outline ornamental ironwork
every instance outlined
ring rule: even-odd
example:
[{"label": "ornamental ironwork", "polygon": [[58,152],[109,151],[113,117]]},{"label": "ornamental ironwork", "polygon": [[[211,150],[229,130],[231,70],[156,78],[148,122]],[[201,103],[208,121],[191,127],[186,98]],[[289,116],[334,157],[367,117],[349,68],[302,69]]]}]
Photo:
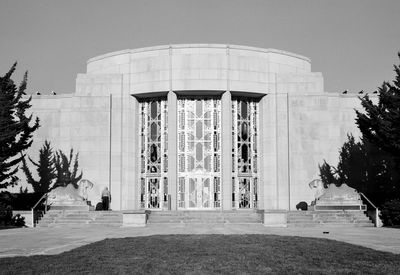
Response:
[{"label": "ornamental ironwork", "polygon": [[257,208],[258,194],[258,154],[257,150],[258,144],[258,136],[257,132],[258,128],[258,102],[241,98],[232,100],[232,208]]},{"label": "ornamental ironwork", "polygon": [[168,170],[167,143],[167,123],[168,119],[167,114],[167,101],[163,99],[156,99],[139,102],[140,112],[140,137],[141,159],[140,170],[141,174],[140,189],[140,208],[157,209],[167,208],[168,203],[168,187],[167,174]]},{"label": "ornamental ironwork", "polygon": [[221,186],[220,182],[221,172],[221,103],[219,98],[178,98],[178,207],[183,208],[200,209],[217,208],[221,207]]}]

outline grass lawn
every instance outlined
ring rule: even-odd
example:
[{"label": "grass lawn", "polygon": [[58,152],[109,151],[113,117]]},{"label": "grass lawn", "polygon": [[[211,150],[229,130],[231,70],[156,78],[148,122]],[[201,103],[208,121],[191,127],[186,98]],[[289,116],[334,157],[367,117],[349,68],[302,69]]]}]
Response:
[{"label": "grass lawn", "polygon": [[116,239],[108,239],[81,247],[58,255],[0,258],[0,274],[66,274],[70,273],[103,274],[206,274],[214,273],[237,274],[287,273],[306,274],[400,274],[400,255],[383,252],[331,240],[308,238],[267,235],[155,235],[157,236]]}]

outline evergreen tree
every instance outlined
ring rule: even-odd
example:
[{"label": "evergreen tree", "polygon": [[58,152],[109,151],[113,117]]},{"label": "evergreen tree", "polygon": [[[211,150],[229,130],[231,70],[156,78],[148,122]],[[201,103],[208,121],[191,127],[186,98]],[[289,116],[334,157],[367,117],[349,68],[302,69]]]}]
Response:
[{"label": "evergreen tree", "polygon": [[16,62],[3,77],[0,77],[0,190],[17,184],[18,179],[16,175],[18,168],[17,164],[21,162],[23,158],[22,152],[31,146],[32,142],[32,134],[39,126],[39,120],[37,117],[32,126],[30,126],[33,116],[26,116],[25,112],[31,107],[30,102],[32,98],[24,99],[23,98],[27,84],[27,73],[25,73],[23,80],[18,88],[11,77],[16,68]]},{"label": "evergreen tree", "polygon": [[319,166],[321,179],[325,186],[332,183],[339,185],[345,183],[358,191],[363,193],[375,203],[379,206],[388,199],[395,198],[400,196],[400,191],[398,187],[398,183],[400,179],[400,172],[395,169],[396,164],[390,155],[367,140],[356,141],[352,135],[348,135],[348,139],[340,149],[339,162],[336,168],[325,162],[322,166]]},{"label": "evergreen tree", "polygon": [[351,182],[359,182],[363,180],[365,176],[367,168],[366,162],[368,161],[362,142],[356,142],[354,137],[350,134],[347,134],[348,140],[344,143],[339,152],[339,162],[336,169],[337,179],[340,185],[344,183],[348,184]]},{"label": "evergreen tree", "polygon": [[54,162],[57,173],[56,183],[54,184],[54,188],[61,186],[66,186],[72,184],[76,188],[78,188],[78,183],[82,178],[82,171],[77,177],[78,169],[78,152],[75,157],[73,162],[73,148],[70,151],[69,159],[60,149],[55,155]]},{"label": "evergreen tree", "polygon": [[39,180],[35,180],[32,175],[26,163],[25,159],[23,159],[23,164],[22,168],[26,176],[28,184],[31,184],[35,193],[46,193],[50,191],[54,183],[57,176],[55,167],[54,162],[53,152],[51,147],[50,142],[46,141],[43,146],[39,152],[39,160],[36,164],[30,157],[29,160],[36,168]]},{"label": "evergreen tree", "polygon": [[321,165],[319,165],[320,175],[320,177],[323,183],[325,188],[326,188],[331,184],[333,184],[338,185],[338,181],[336,177],[335,178],[335,173],[336,173],[335,169],[324,160],[324,163]]},{"label": "evergreen tree", "polygon": [[28,192],[27,186],[26,188],[25,186],[25,190],[21,185],[20,188],[20,194],[27,194]]},{"label": "evergreen tree", "polygon": [[[366,112],[356,111],[357,116],[356,120],[363,137],[379,148],[386,151],[386,152],[394,157],[399,167],[400,167],[400,66],[394,65],[394,70],[396,74],[395,79],[392,84],[385,82],[378,89],[378,103],[375,104],[367,95],[361,98],[361,103]],[[398,55],[400,59],[400,51]]]}]

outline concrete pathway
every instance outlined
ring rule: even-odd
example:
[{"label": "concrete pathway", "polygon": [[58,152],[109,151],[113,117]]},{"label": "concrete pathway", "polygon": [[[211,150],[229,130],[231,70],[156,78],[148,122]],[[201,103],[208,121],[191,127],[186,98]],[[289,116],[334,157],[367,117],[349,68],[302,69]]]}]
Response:
[{"label": "concrete pathway", "polygon": [[[149,224],[145,227],[140,228],[124,227],[96,226],[69,226],[42,228],[28,228],[0,230],[0,257],[23,256],[46,254],[56,254],[94,242],[109,238],[118,238],[142,236],[154,235],[177,234],[268,234],[305,237],[324,238],[336,240],[367,247],[378,250],[400,254],[400,229],[382,228],[371,228],[367,227],[363,228],[330,228],[326,227],[322,228],[268,228],[261,225],[237,225],[193,224],[189,225],[181,224],[166,224],[161,226],[153,224]],[[329,232],[329,234],[324,234],[324,232]]]}]

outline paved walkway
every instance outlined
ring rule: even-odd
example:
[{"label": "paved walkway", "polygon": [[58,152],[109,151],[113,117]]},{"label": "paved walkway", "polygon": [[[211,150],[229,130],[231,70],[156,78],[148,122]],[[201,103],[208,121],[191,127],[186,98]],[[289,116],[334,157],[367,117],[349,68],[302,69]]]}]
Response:
[{"label": "paved walkway", "polygon": [[[382,228],[326,228],[268,228],[261,225],[220,225],[194,224],[190,225],[172,224],[166,224],[161,226],[150,224],[145,227],[139,228],[99,226],[68,226],[44,228],[28,228],[0,230],[0,257],[21,256],[25,256],[43,254],[57,254],[78,247],[107,238],[119,238],[141,236],[164,234],[269,234],[306,237],[324,238],[336,240],[367,247],[378,250],[400,254],[400,229]],[[324,234],[324,232],[329,232],[329,234]]]}]

